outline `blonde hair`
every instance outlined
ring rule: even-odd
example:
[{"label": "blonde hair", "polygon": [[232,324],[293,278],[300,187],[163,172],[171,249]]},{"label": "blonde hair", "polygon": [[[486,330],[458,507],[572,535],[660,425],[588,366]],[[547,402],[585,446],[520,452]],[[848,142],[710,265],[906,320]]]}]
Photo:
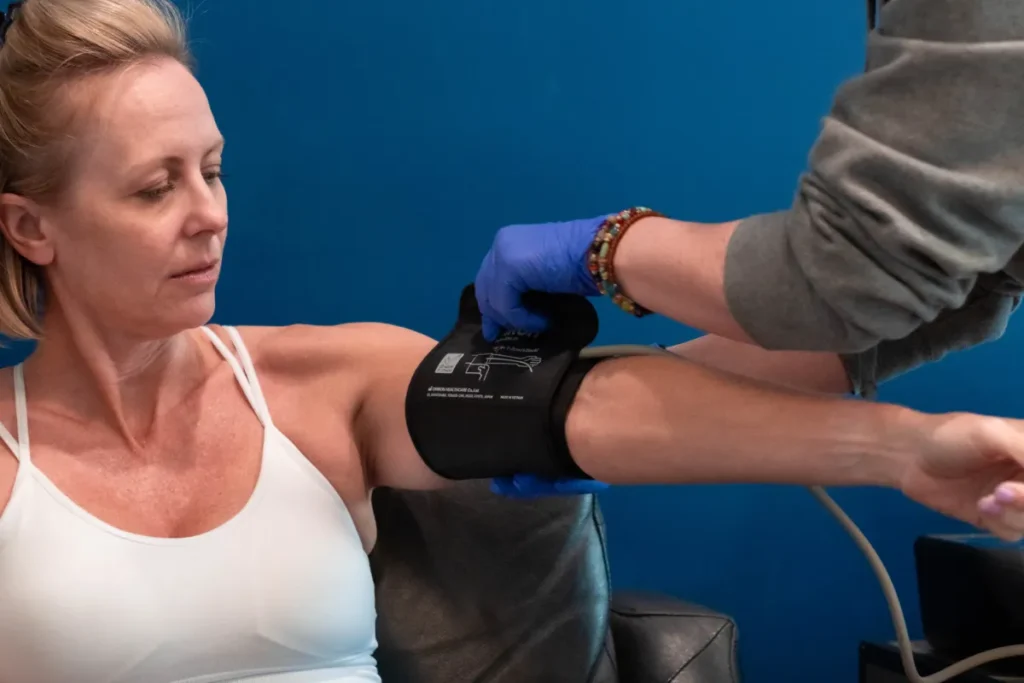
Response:
[{"label": "blonde hair", "polygon": [[[69,89],[85,77],[115,71],[150,58],[169,57],[191,67],[184,21],[171,0],[26,0],[16,12],[0,50],[0,193],[13,193],[37,199],[52,198],[63,185],[75,112],[69,104]],[[40,268],[22,257],[0,233],[0,333],[12,338],[35,339],[41,335],[40,315],[46,290]]]}]

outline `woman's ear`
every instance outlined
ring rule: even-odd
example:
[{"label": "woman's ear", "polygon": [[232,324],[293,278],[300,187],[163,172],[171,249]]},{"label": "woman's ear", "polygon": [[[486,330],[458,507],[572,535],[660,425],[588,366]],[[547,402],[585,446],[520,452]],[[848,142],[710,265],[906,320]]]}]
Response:
[{"label": "woman's ear", "polygon": [[0,229],[7,240],[25,259],[39,266],[49,265],[54,259],[54,248],[44,229],[41,207],[35,202],[22,196],[11,193],[1,193],[0,198]]}]

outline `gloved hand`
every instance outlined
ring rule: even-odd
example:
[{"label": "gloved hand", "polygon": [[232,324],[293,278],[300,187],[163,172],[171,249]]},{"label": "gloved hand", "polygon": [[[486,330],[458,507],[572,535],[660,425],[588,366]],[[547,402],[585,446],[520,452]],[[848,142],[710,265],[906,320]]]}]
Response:
[{"label": "gloved hand", "polygon": [[516,475],[512,477],[496,478],[492,480],[491,489],[494,493],[511,498],[527,499],[553,496],[558,495],[580,495],[598,492],[609,488],[608,484],[593,480],[563,478],[553,480],[540,478],[533,475]]},{"label": "gloved hand", "polygon": [[478,303],[483,319],[482,331],[487,341],[494,341],[502,329],[538,333],[546,329],[547,321],[543,316],[524,307],[521,296],[531,290],[553,293],[599,296],[600,292],[588,270],[587,251],[606,216],[601,217],[564,222],[507,226],[499,230],[476,276],[475,287]]},{"label": "gloved hand", "polygon": [[[546,329],[547,321],[542,314],[528,310],[523,304],[521,295],[531,290],[599,297],[600,293],[587,268],[587,251],[606,216],[565,222],[506,226],[499,230],[478,272],[475,282],[476,295],[482,316],[482,332],[487,341],[494,341],[503,329],[537,333]],[[582,495],[607,489],[609,485],[593,480],[562,479],[550,480],[528,475],[492,479],[491,491],[512,498],[526,499],[560,495]]]}]

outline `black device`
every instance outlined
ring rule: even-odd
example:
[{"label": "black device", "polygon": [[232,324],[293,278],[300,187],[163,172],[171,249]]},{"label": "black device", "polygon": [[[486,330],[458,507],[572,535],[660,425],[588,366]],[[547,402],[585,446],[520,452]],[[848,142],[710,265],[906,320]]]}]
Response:
[{"label": "black device", "polygon": [[[894,643],[884,643],[862,642],[859,649],[859,662],[858,683],[909,683],[910,679],[905,672],[901,659],[898,645]],[[955,663],[960,658],[944,656],[934,651],[924,642],[914,642],[912,649],[914,661],[918,672],[923,675],[930,675],[938,672]],[[992,671],[992,665],[987,665],[963,673],[949,680],[949,683],[1008,683],[1014,679],[999,678]]]},{"label": "black device", "polygon": [[537,335],[506,332],[490,343],[482,334],[482,318],[472,284],[462,291],[456,324],[449,334],[428,354],[415,371],[406,395],[406,420],[412,441],[423,460],[437,474],[448,479],[482,479],[527,474],[551,478],[590,478],[573,461],[566,442],[565,425],[568,412],[583,377],[599,360],[580,359],[580,351],[594,340],[599,329],[595,307],[582,296],[530,293],[523,300],[530,308],[547,315],[549,329]]},{"label": "black device", "polygon": [[[1024,547],[1019,543],[1007,543],[987,534],[924,535],[915,541],[914,550],[921,615],[924,636],[931,651],[942,657],[959,660],[983,651],[1024,642]],[[992,662],[984,668],[994,674],[1024,677],[1024,656]]]}]

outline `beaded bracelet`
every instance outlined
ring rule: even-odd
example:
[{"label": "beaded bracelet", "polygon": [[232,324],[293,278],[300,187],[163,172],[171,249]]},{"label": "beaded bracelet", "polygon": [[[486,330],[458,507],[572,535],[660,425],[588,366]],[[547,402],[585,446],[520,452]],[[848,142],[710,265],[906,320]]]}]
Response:
[{"label": "beaded bracelet", "polygon": [[622,291],[615,279],[613,264],[616,250],[626,231],[639,220],[648,217],[664,217],[662,214],[646,207],[632,207],[607,218],[597,232],[588,252],[588,269],[595,283],[602,294],[610,297],[619,308],[637,317],[648,315],[652,312],[639,305]]}]

